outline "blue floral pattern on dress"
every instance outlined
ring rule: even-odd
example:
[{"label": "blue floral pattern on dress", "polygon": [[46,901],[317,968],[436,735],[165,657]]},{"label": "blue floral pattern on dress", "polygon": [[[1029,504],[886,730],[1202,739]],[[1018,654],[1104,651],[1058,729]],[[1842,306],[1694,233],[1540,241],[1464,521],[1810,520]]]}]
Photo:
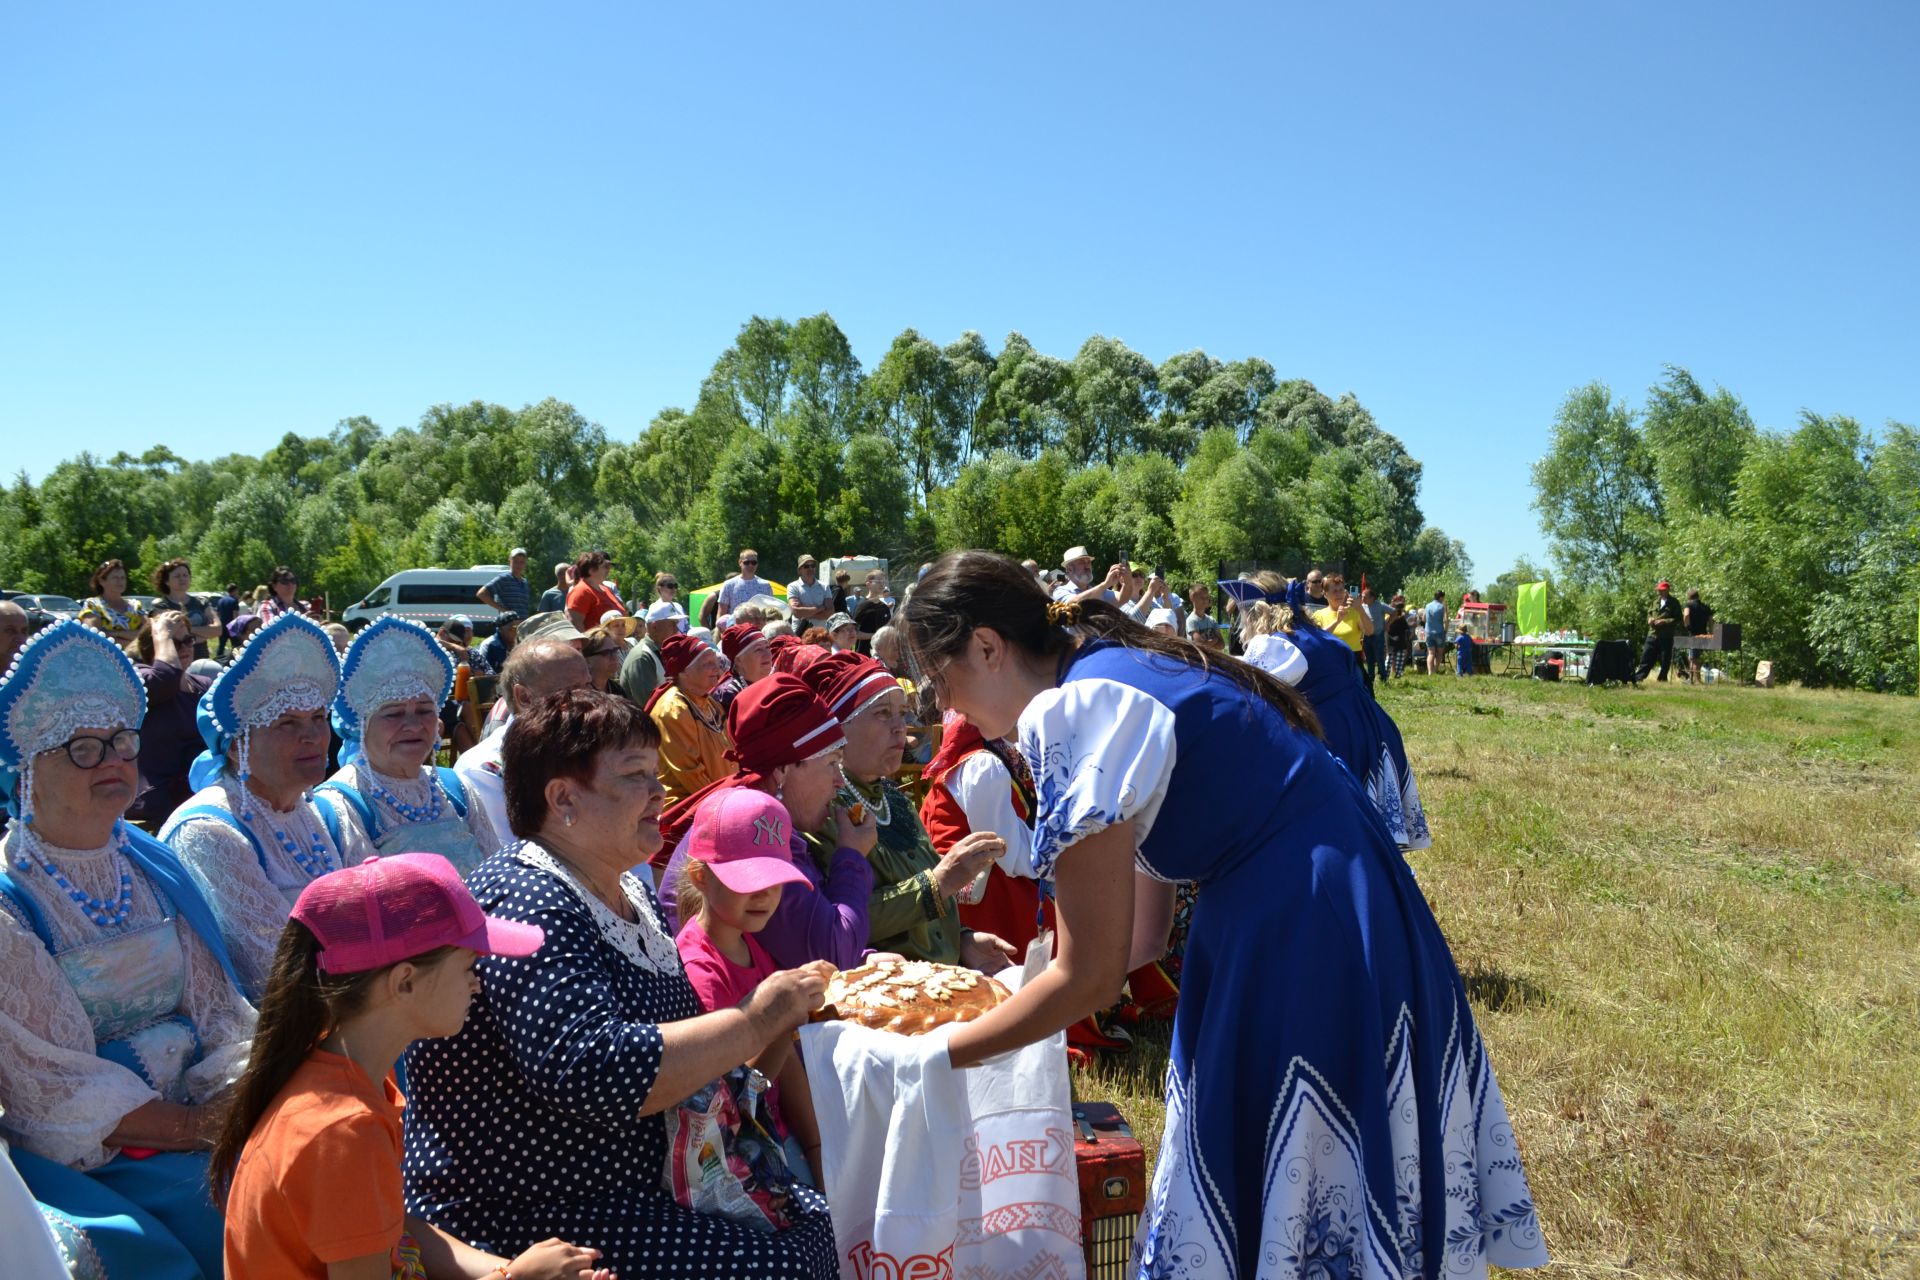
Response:
[{"label": "blue floral pattern on dress", "polygon": [[1061,850],[1120,821],[1120,805],[1100,803],[1102,789],[1098,782],[1105,770],[1084,757],[1070,740],[1042,746],[1037,761],[1032,761],[1038,806],[1032,844],[1034,876],[1049,880]]}]

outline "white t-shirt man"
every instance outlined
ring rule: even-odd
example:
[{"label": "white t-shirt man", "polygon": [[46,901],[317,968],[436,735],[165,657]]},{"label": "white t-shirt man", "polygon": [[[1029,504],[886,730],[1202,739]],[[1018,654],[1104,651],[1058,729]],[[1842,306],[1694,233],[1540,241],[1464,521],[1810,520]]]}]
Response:
[{"label": "white t-shirt man", "polygon": [[773,595],[772,585],[769,581],[742,573],[729,578],[719,588],[719,613],[728,614],[757,595]]}]

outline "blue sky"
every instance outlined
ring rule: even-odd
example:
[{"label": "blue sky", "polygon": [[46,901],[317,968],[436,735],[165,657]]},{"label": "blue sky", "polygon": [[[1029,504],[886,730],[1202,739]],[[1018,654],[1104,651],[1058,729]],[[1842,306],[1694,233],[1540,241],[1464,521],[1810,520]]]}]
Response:
[{"label": "blue sky", "polygon": [[1483,579],[1542,549],[1526,475],[1565,392],[1595,378],[1637,404],[1668,361],[1740,393],[1763,426],[1790,427],[1800,409],[1920,422],[1918,5],[1541,4],[642,6],[614,5],[6,6],[0,26],[0,453],[36,478],[71,453],[168,446],[194,457],[263,449],[288,430],[315,434],[356,413],[399,428],[437,401],[566,399],[625,440],[664,406],[690,404],[701,377],[747,316],[833,313],[869,368],[907,325],[942,341],[976,328],[996,347],[1011,328],[1063,358],[1098,331],[1159,359],[1197,345],[1224,359],[1256,355],[1334,395],[1351,390],[1426,464],[1423,510],[1468,547]]}]

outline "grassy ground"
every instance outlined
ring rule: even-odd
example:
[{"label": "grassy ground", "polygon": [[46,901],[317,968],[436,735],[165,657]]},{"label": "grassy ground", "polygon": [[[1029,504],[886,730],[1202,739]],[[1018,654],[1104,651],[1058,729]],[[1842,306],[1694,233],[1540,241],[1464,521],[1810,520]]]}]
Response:
[{"label": "grassy ground", "polygon": [[[1558,1277],[1920,1277],[1920,700],[1787,689],[1663,686],[1601,691],[1507,679],[1421,678],[1388,689],[1383,700],[1404,733],[1435,832],[1435,846],[1411,859],[1465,976],[1525,1154]],[[1075,1077],[1080,1093],[1118,1100],[1151,1150],[1159,1138],[1164,1040]]]}]

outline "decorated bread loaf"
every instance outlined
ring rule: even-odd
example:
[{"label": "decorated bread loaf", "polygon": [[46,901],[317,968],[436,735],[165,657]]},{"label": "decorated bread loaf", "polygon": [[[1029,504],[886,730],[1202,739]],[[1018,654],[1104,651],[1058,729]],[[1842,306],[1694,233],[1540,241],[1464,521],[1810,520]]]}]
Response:
[{"label": "decorated bread loaf", "polygon": [[847,1020],[872,1028],[904,1034],[920,1034],[947,1023],[971,1021],[1008,998],[1008,991],[993,979],[969,968],[920,961],[876,960],[855,969],[838,971],[828,983],[824,1007],[813,1015],[814,1020]]}]

